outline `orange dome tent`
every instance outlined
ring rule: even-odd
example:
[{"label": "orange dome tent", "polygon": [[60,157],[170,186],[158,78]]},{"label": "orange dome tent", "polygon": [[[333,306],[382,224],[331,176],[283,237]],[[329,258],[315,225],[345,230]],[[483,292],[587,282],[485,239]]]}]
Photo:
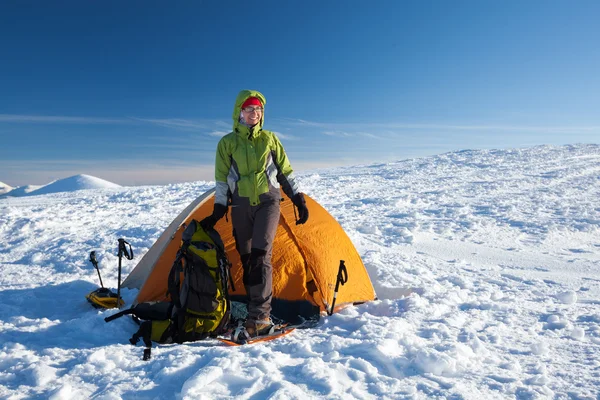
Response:
[{"label": "orange dome tent", "polygon": [[[341,259],[345,262],[348,278],[347,284],[340,286],[335,303],[336,309],[351,304],[375,300],[375,293],[366,269],[356,249],[340,225],[328,212],[309,196],[305,196],[311,216],[305,225],[295,225],[294,207],[291,201],[286,200],[281,203],[281,215],[273,248],[272,262],[273,266],[273,316],[289,321],[297,320],[299,316],[307,318],[321,311],[329,310],[333,301],[335,286]],[[214,189],[203,194],[190,204],[169,226],[144,256],[123,283],[123,287],[140,289],[135,303],[166,300],[168,275],[180,244],[183,230],[192,219],[200,220],[212,213],[214,198]],[[228,257],[232,264],[232,275],[236,291],[230,292],[233,300],[242,299],[245,294],[240,258],[236,250],[230,219],[222,218],[215,227],[222,237]]]}]

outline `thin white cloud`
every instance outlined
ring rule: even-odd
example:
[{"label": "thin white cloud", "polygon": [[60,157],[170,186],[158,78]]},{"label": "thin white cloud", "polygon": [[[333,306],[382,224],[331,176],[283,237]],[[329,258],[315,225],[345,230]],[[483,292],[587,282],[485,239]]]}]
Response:
[{"label": "thin white cloud", "polygon": [[144,123],[151,124],[168,128],[187,131],[204,131],[221,127],[228,127],[232,125],[220,120],[195,120],[175,118],[141,118],[137,117],[117,118],[80,117],[64,116],[29,115],[11,114],[0,114],[0,123],[33,123],[56,124],[104,124],[127,125]]},{"label": "thin white cloud", "polygon": [[206,150],[206,144],[201,141],[197,140],[188,140],[182,142],[160,143],[146,141],[136,144],[136,148],[141,149],[156,149],[161,150],[160,153],[164,156],[166,151],[169,151],[169,154],[176,156],[182,151],[191,152],[196,152],[196,154],[204,153]]},{"label": "thin white cloud", "polygon": [[[329,123],[325,123],[303,120],[304,119],[284,118],[274,119],[274,122],[283,124],[284,125],[310,127],[325,128],[339,126],[344,125],[342,124]],[[347,125],[350,126],[350,124]]]},{"label": "thin white cloud", "polygon": [[0,122],[19,123],[58,123],[81,124],[129,124],[133,122],[130,119],[120,118],[107,118],[85,117],[57,116],[27,115],[0,114]]},{"label": "thin white cloud", "polygon": [[[600,132],[600,126],[593,125],[585,126],[512,125],[464,124],[398,123],[328,123],[289,118],[279,118],[274,121],[287,126],[321,128],[324,135],[350,137],[362,131],[371,131],[370,134],[390,132],[401,130],[469,131],[516,133],[537,133],[558,134],[562,133],[585,134]],[[207,135],[216,136],[225,130],[220,128],[229,128],[231,124],[221,120],[195,120],[175,118],[141,118],[137,117],[115,118],[61,116],[10,114],[0,114],[0,123],[33,123],[56,124],[120,124],[124,125],[140,123],[147,123],[173,129],[192,131],[213,130]],[[280,137],[292,140],[294,136],[278,134]]]},{"label": "thin white cloud", "polygon": [[232,125],[232,123],[231,122],[219,121],[221,120],[215,122],[215,124],[216,126],[227,129],[231,129]]},{"label": "thin white cloud", "polygon": [[589,133],[600,132],[600,126],[590,125],[592,126],[555,126],[533,125],[497,125],[475,124],[440,124],[418,123],[327,123],[288,118],[279,119],[280,123],[296,126],[314,127],[324,129],[324,134],[343,136],[343,132],[348,133],[355,131],[374,130],[388,131],[391,133],[396,130],[420,130],[461,131],[479,131],[539,133]]},{"label": "thin white cloud", "polygon": [[177,130],[191,132],[202,133],[200,134],[216,137],[221,137],[229,133],[230,131],[225,131],[219,128],[229,128],[231,124],[227,124],[223,121],[219,120],[200,120],[176,119],[163,119],[141,118],[132,117],[132,119],[142,122]]},{"label": "thin white cloud", "polygon": [[153,119],[143,118],[131,117],[131,119],[142,122],[150,123],[164,127],[171,128],[181,129],[186,130],[200,130],[209,128],[208,124],[204,122],[200,122],[192,120],[180,119]]},{"label": "thin white cloud", "polygon": [[321,133],[324,135],[328,136],[341,137],[354,137],[355,135],[356,134],[347,132],[339,131],[322,131]]},{"label": "thin white cloud", "polygon": [[361,136],[373,139],[382,139],[382,137],[368,132],[358,132],[357,134]]},{"label": "thin white cloud", "polygon": [[210,136],[217,137],[222,137],[226,135],[231,132],[225,131],[213,131],[207,134]]},{"label": "thin white cloud", "polygon": [[298,138],[294,136],[289,134],[285,134],[278,131],[277,132],[273,131],[274,134],[280,139],[291,141],[298,140]]}]

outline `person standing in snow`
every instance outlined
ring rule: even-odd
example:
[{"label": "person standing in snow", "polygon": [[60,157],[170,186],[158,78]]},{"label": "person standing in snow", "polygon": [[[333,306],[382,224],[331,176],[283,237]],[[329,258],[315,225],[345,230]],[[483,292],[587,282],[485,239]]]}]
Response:
[{"label": "person standing in snow", "polygon": [[227,213],[229,203],[231,206],[231,215],[237,249],[241,258],[243,270],[243,280],[248,298],[248,317],[244,324],[244,329],[236,333],[249,338],[269,332],[274,327],[270,317],[272,294],[272,269],[271,260],[273,243],[280,216],[280,186],[300,212],[297,224],[305,224],[309,215],[303,193],[299,191],[293,172],[282,144],[273,132],[262,129],[264,122],[264,108],[267,100],[260,92],[251,90],[241,90],[236,99],[233,112],[233,131],[221,139],[217,145],[215,168],[216,192],[213,213],[201,221],[201,226],[212,227]]}]

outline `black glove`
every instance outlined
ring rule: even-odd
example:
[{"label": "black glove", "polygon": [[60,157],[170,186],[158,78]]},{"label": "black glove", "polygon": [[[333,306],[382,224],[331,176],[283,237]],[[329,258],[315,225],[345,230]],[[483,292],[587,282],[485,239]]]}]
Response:
[{"label": "black glove", "polygon": [[221,218],[227,213],[228,207],[218,203],[214,203],[213,213],[209,216],[200,221],[200,225],[206,230],[208,229],[212,229]]},{"label": "black glove", "polygon": [[309,212],[307,207],[303,193],[300,192],[295,195],[291,199],[294,205],[298,208],[299,216],[298,220],[296,221],[296,225],[303,224],[307,222],[309,216]]}]

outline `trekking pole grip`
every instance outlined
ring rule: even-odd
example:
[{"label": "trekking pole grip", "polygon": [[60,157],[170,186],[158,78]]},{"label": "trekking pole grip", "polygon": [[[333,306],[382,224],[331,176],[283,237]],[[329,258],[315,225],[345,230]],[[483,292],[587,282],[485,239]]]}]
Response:
[{"label": "trekking pole grip", "polygon": [[[117,298],[117,305],[116,303],[117,308],[120,308],[120,291],[121,281],[122,261],[122,257],[125,256],[129,260],[133,259],[133,252],[131,246],[128,242],[121,238],[118,238],[118,261],[119,259],[118,268],[118,275]],[[127,244],[129,247],[129,252],[127,249]]]},{"label": "trekking pole grip", "polygon": [[[118,253],[119,257],[122,257],[123,255],[129,260],[133,259],[133,251],[131,246],[128,242],[121,238],[118,239],[119,245],[118,249],[119,255]],[[129,245],[129,250],[127,250],[127,246],[125,245]]]},{"label": "trekking pole grip", "polygon": [[348,273],[345,264],[344,260],[340,260],[340,263],[337,276],[335,289],[331,307],[328,313],[329,317],[333,314],[337,296],[339,289],[340,283],[342,286],[348,281]]}]

